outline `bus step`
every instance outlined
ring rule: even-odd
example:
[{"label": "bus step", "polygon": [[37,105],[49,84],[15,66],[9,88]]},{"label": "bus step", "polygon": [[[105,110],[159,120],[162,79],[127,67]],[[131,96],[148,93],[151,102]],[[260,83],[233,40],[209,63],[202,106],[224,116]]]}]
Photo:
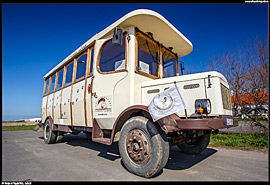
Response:
[{"label": "bus step", "polygon": [[107,145],[111,145],[111,139],[109,138],[92,138],[92,141],[100,143]]}]

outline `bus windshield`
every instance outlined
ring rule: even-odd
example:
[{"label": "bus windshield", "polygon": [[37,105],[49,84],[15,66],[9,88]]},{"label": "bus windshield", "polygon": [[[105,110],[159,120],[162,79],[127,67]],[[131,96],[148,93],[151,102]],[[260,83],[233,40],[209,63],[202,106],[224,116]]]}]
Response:
[{"label": "bus windshield", "polygon": [[[154,78],[164,78],[171,77],[179,75],[177,71],[178,67],[178,60],[177,55],[176,55],[168,49],[163,46],[157,42],[153,40],[146,35],[141,33],[142,32],[137,32],[136,36],[137,42],[137,65],[136,63],[137,68],[136,71],[146,76],[148,76]],[[159,64],[162,62],[162,65]]]},{"label": "bus windshield", "polygon": [[177,76],[177,58],[173,53],[168,50],[164,48],[162,48],[162,56],[163,72],[163,78],[164,78],[170,77]]}]

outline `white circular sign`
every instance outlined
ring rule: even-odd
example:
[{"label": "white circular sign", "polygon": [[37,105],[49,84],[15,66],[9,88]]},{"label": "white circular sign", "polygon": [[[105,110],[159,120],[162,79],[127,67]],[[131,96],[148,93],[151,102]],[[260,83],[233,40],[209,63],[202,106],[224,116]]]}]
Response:
[{"label": "white circular sign", "polygon": [[171,96],[169,95],[162,95],[164,96],[159,95],[158,96],[154,98],[154,102],[153,102],[156,108],[157,107],[159,109],[165,110],[170,108],[172,106],[173,102],[173,100]]}]

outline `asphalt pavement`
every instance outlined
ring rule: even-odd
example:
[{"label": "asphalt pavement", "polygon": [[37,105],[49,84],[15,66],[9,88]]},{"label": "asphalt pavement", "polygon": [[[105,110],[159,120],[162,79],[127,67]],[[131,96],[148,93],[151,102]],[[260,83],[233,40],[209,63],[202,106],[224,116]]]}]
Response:
[{"label": "asphalt pavement", "polygon": [[42,134],[34,131],[6,131],[2,133],[2,181],[269,181],[268,154],[251,151],[234,150],[219,148],[208,148],[200,154],[195,155],[182,153],[176,146],[171,147],[169,160],[165,168],[157,176],[148,179],[137,176],[128,172],[125,168],[121,160],[116,142],[111,146],[109,146],[93,142],[85,137],[85,134],[73,135],[69,134],[64,136],[63,142],[49,145],[45,144],[42,137]]}]

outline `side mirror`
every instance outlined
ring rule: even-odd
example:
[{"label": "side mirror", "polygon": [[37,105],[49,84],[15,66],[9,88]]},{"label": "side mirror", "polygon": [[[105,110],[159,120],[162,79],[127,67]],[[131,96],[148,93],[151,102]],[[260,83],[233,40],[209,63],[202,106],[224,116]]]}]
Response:
[{"label": "side mirror", "polygon": [[114,27],[113,35],[112,44],[118,46],[122,45],[123,31],[122,29],[116,27],[115,29]]}]

